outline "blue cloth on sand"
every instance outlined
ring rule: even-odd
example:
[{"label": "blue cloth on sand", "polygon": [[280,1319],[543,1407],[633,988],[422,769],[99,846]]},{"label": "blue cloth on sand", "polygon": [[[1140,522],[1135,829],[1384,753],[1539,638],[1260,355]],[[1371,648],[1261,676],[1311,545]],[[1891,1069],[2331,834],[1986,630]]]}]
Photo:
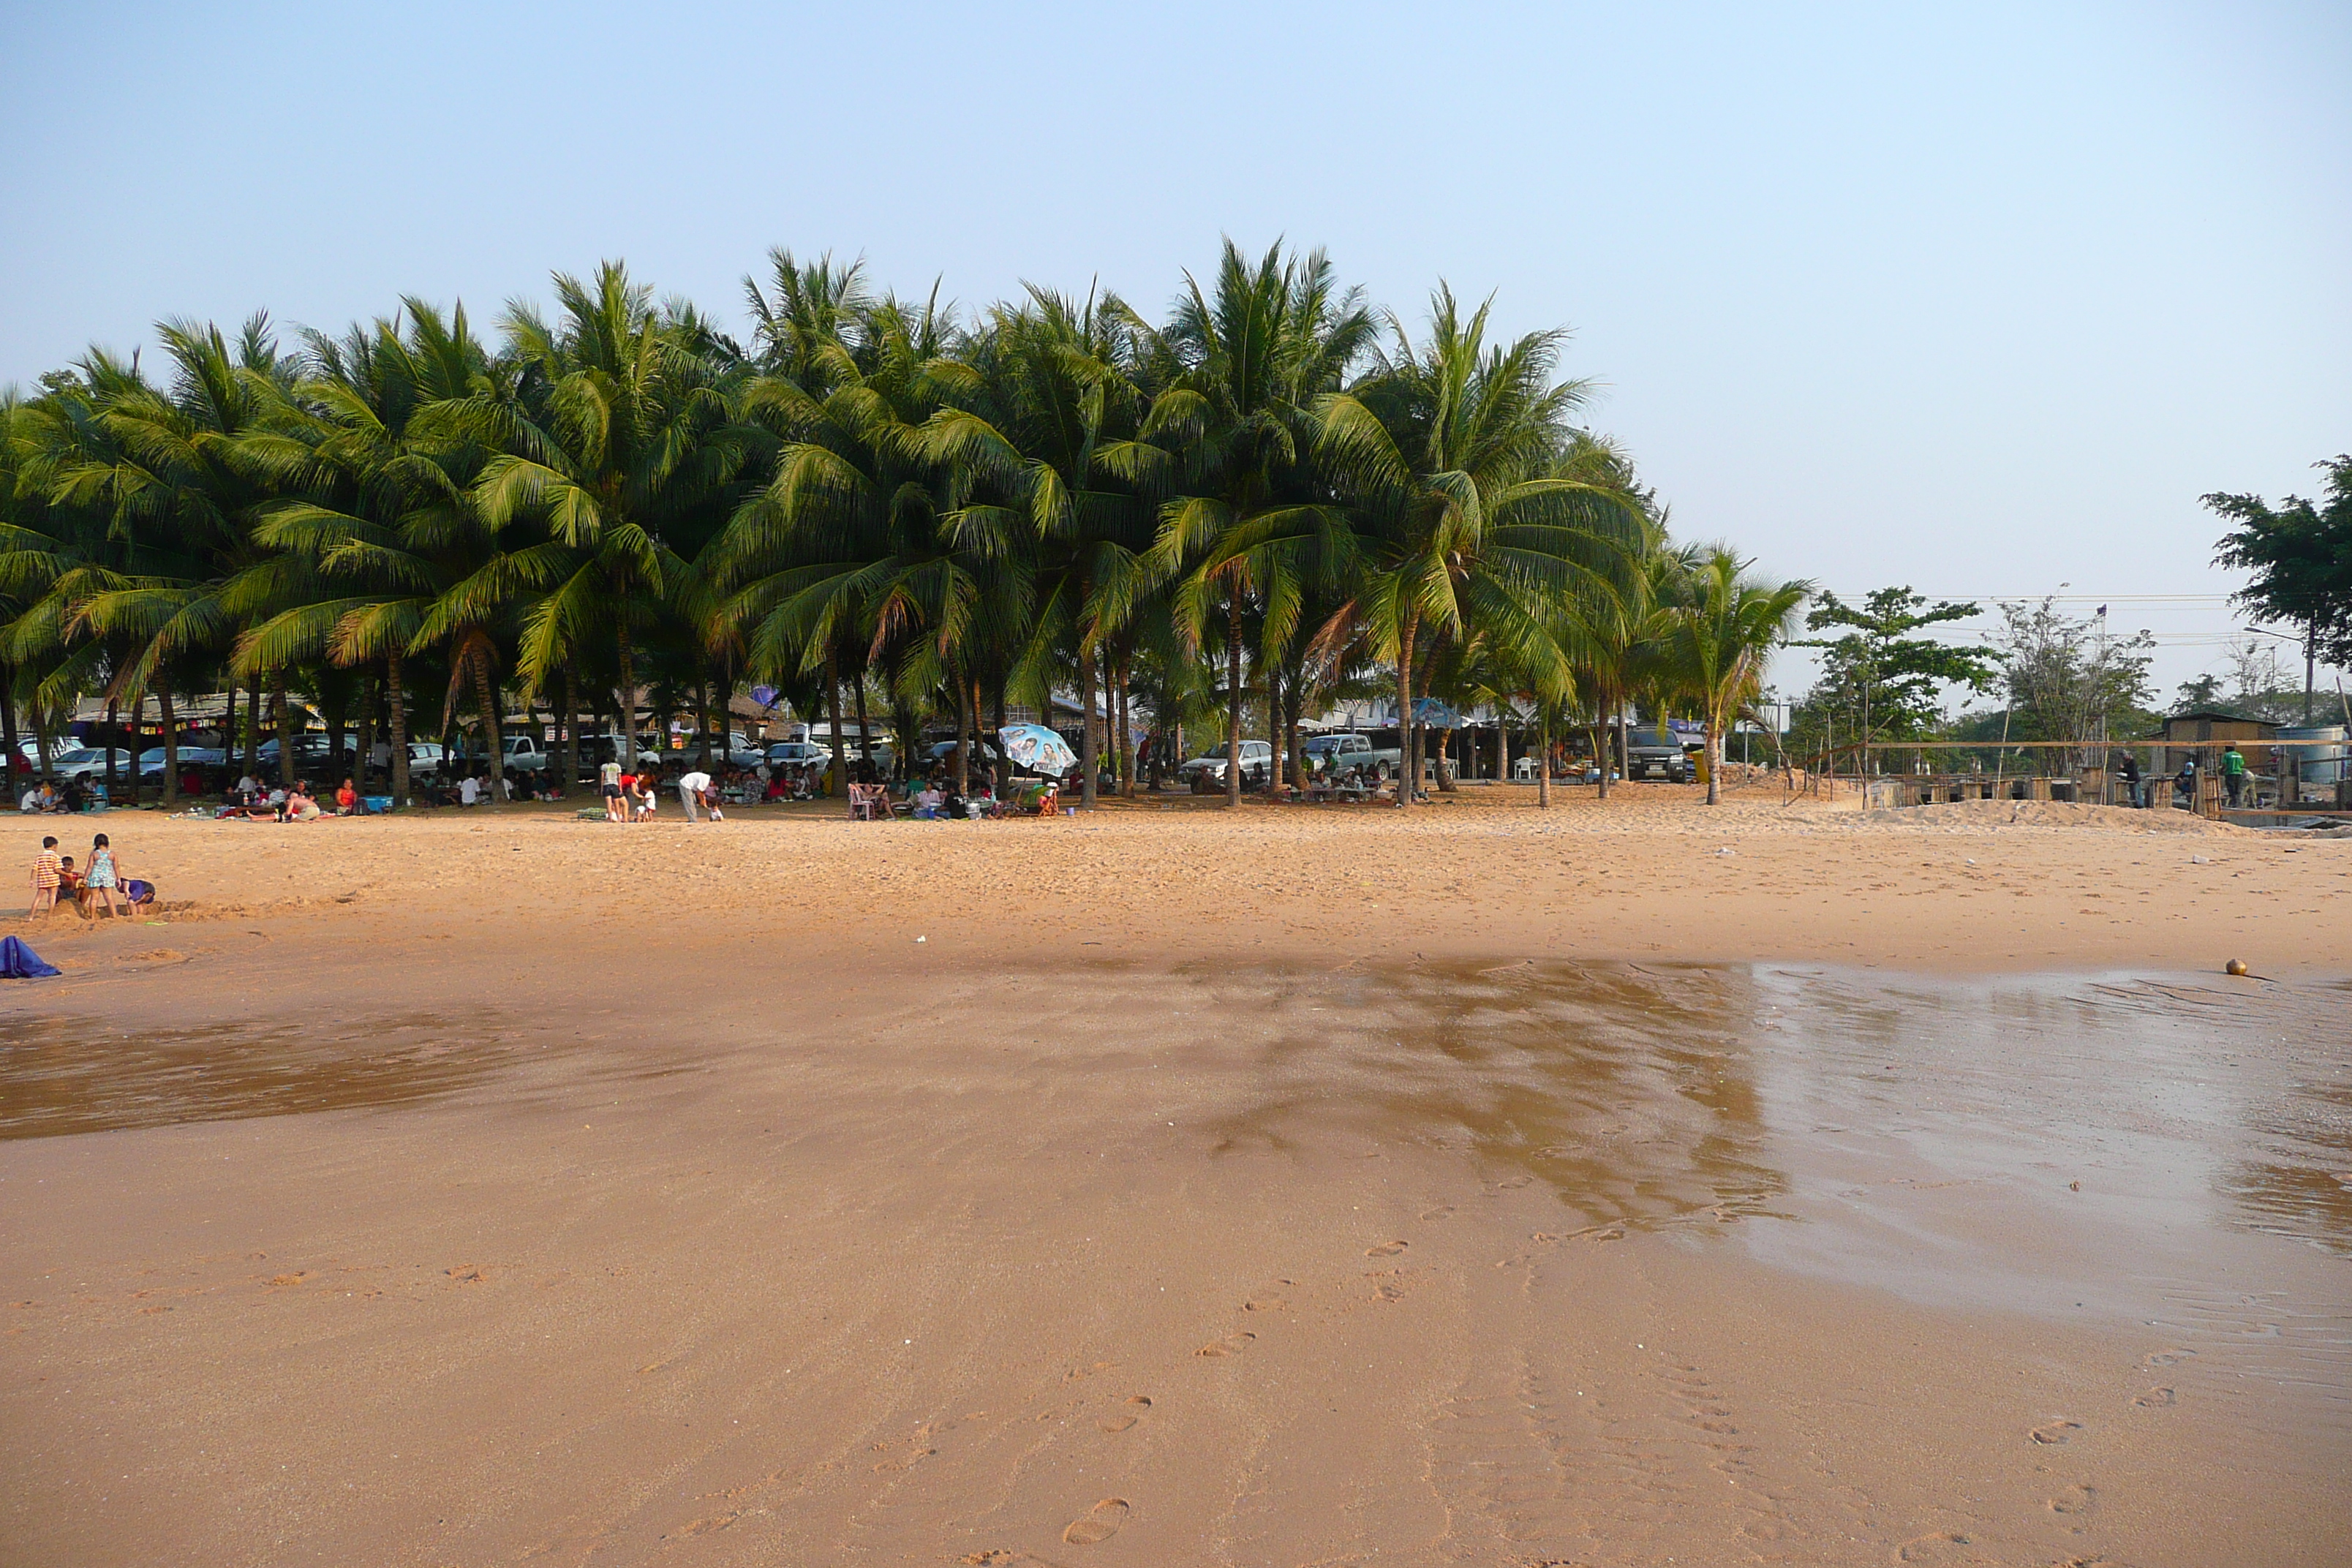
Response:
[{"label": "blue cloth on sand", "polygon": [[8,936],[0,940],[0,978],[28,978],[56,976],[61,973],[58,969],[44,961],[17,937]]}]

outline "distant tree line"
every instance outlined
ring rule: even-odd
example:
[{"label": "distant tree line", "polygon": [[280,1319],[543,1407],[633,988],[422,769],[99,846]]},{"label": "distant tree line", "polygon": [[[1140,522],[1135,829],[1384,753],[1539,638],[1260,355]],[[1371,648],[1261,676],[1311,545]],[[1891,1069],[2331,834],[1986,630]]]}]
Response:
[{"label": "distant tree line", "polygon": [[97,349],[0,407],[0,730],[54,735],[85,698],[161,722],[171,749],[174,700],[228,690],[253,733],[273,721],[292,768],[290,692],[392,743],[394,794],[404,795],[409,731],[471,730],[492,757],[516,710],[551,709],[576,752],[582,715],[628,735],[645,706],[691,715],[706,735],[733,693],[763,683],[834,726],[976,737],[1014,704],[1069,694],[1108,722],[1084,729],[1086,799],[1101,770],[1134,787],[1133,715],[1220,727],[1235,760],[1247,712],[1277,744],[1276,786],[1299,776],[1299,725],[1344,691],[1494,706],[1548,736],[1646,700],[1730,726],[1758,693],[1765,654],[1790,628],[1806,586],[1758,581],[1727,548],[1670,545],[1663,510],[1622,448],[1584,425],[1589,384],[1559,376],[1560,331],[1499,340],[1442,284],[1417,331],[1339,285],[1321,253],[1246,256],[1232,246],[1156,320],[1113,295],[1035,289],[976,312],[868,289],[860,267],[778,253],[743,289],[751,328],[740,338],[691,302],[659,302],[618,263],[554,281],[554,311],[512,303],[486,337],[464,310],[414,299],[338,334],[163,322],[160,367]]}]

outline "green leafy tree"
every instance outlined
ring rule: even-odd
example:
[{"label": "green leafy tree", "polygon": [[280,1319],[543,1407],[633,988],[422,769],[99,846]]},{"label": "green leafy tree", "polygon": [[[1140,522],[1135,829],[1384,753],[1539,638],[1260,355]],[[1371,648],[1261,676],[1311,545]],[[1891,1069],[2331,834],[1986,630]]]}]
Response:
[{"label": "green leafy tree", "polygon": [[1790,645],[1822,649],[1822,676],[1801,710],[1800,725],[1824,731],[1832,721],[1837,734],[1849,742],[1910,740],[1928,736],[1942,723],[1944,689],[1957,684],[1979,694],[1991,689],[2000,675],[1991,647],[1983,646],[1958,646],[1916,635],[1934,626],[1970,618],[1982,612],[1976,603],[1934,602],[1905,586],[1877,589],[1853,606],[1824,592],[1804,620],[1808,631],[1845,628],[1843,636],[1800,640]]},{"label": "green leafy tree", "polygon": [[1993,639],[2009,705],[2002,718],[2007,738],[2070,742],[2073,761],[2084,765],[2097,758],[2112,735],[2135,733],[2147,727],[2151,636],[2145,631],[2120,637],[2108,633],[2103,617],[2071,617],[2057,610],[2053,599],[2002,605],[2004,626]]},{"label": "green leafy tree", "polygon": [[2204,504],[2238,526],[2220,541],[2215,560],[2218,564],[2253,572],[2253,581],[2235,597],[2257,616],[2302,627],[2306,658],[2303,722],[2312,722],[2317,664],[2352,665],[2352,455],[2340,455],[2315,465],[2326,475],[2324,499],[2318,503],[2290,496],[2274,508],[2256,495],[2216,492],[2202,497]]}]

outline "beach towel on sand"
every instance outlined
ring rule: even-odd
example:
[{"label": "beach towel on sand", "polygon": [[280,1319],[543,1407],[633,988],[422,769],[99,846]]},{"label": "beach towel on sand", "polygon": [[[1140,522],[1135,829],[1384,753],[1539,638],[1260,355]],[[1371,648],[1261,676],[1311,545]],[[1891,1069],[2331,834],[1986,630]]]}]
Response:
[{"label": "beach towel on sand", "polygon": [[9,936],[0,940],[0,978],[28,978],[56,976],[61,972],[42,959],[17,937]]}]

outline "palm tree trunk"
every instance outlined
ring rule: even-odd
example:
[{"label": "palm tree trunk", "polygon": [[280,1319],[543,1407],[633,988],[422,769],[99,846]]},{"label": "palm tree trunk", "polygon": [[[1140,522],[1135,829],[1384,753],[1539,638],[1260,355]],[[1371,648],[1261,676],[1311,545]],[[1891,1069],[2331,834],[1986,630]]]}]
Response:
[{"label": "palm tree trunk", "polygon": [[[243,773],[259,782],[258,751],[260,741],[261,715],[261,693],[258,688],[247,688],[247,721],[243,759]],[[236,688],[230,688],[230,716],[233,728]]]},{"label": "palm tree trunk", "polygon": [[1548,809],[1551,804],[1549,779],[1549,711],[1548,708],[1539,708],[1536,755],[1538,763],[1538,807]]},{"label": "palm tree trunk", "polygon": [[1303,752],[1303,740],[1301,732],[1306,680],[1303,663],[1293,667],[1287,685],[1288,689],[1285,715],[1284,750],[1286,755],[1290,784],[1303,792],[1307,783]]},{"label": "palm tree trunk", "polygon": [[373,745],[377,732],[376,716],[380,692],[380,682],[373,674],[362,674],[361,678],[361,698],[359,728],[356,739],[356,782],[360,795],[368,794]]},{"label": "palm tree trunk", "polygon": [[107,709],[107,735],[102,743],[105,763],[104,773],[108,798],[110,803],[116,800],[118,785],[115,755],[121,732],[119,704],[116,700],[110,699]]},{"label": "palm tree trunk", "polygon": [[1720,804],[1720,777],[1723,763],[1723,744],[1719,717],[1710,715],[1705,750],[1708,772],[1706,802],[1710,806]]},{"label": "palm tree trunk", "polygon": [[697,680],[697,695],[699,741],[698,766],[706,773],[709,770],[711,759],[710,747],[711,715],[709,699],[709,688],[707,676],[701,676]]},{"label": "palm tree trunk", "polygon": [[1097,798],[1098,750],[1096,734],[1097,686],[1096,650],[1081,637],[1078,654],[1082,719],[1079,755],[1081,773],[1080,805],[1089,811],[1096,808]]},{"label": "palm tree trunk", "polygon": [[478,700],[487,738],[489,772],[485,804],[496,806],[501,798],[499,784],[505,774],[503,741],[491,670],[491,657],[488,647],[479,649],[473,664]]},{"label": "palm tree trunk", "polygon": [[616,742],[615,758],[628,773],[635,773],[637,766],[637,749],[635,732],[636,694],[634,684],[634,670],[630,641],[625,618],[619,633],[617,647],[619,688],[615,709],[620,732]]},{"label": "palm tree trunk", "polygon": [[951,677],[955,690],[956,744],[952,754],[952,774],[955,794],[960,797],[967,794],[970,752],[970,734],[972,725],[972,716],[967,701],[976,707],[978,700],[977,682],[969,682],[959,673]]},{"label": "palm tree trunk", "polygon": [[862,764],[868,775],[868,783],[878,784],[886,782],[876,769],[874,757],[875,746],[872,733],[865,674],[862,670],[850,681],[859,736]]},{"label": "palm tree trunk", "polygon": [[1112,700],[1115,709],[1115,726],[1114,753],[1118,779],[1118,792],[1122,798],[1132,799],[1135,794],[1133,752],[1127,668],[1125,658],[1115,658],[1112,665]]},{"label": "palm tree trunk", "polygon": [[1414,629],[1412,620],[1408,618],[1401,632],[1396,665],[1397,708],[1400,745],[1396,805],[1401,810],[1411,805],[1413,793],[1412,769],[1413,762],[1412,738],[1412,679]]},{"label": "palm tree trunk", "polygon": [[1229,596],[1228,636],[1228,762],[1226,792],[1228,807],[1238,807],[1242,789],[1241,768],[1243,687],[1242,679],[1242,606],[1238,587]]},{"label": "palm tree trunk", "polygon": [[400,655],[394,653],[386,655],[385,689],[392,777],[391,792],[393,808],[398,809],[405,805],[409,793],[409,757]]},{"label": "palm tree trunk", "polygon": [[576,667],[568,661],[563,668],[563,774],[557,782],[556,792],[560,796],[568,795],[570,789],[579,777],[578,707]]},{"label": "palm tree trunk", "polygon": [[16,808],[18,793],[15,788],[15,773],[20,761],[19,742],[13,683],[16,671],[13,665],[0,665],[0,745],[5,745],[5,763],[0,763],[0,784],[5,784],[9,797],[5,805],[10,809]]},{"label": "palm tree trunk", "polygon": [[342,765],[347,716],[347,698],[342,695],[341,682],[338,678],[331,687],[327,679],[321,679],[321,688],[336,692],[326,714],[330,760],[330,773]]},{"label": "palm tree trunk", "polygon": [[[177,801],[178,749],[174,707],[169,688],[165,686],[158,690],[160,718],[164,754],[162,801],[167,809]],[[10,755],[14,753],[13,734],[8,742]],[[13,731],[13,721],[7,728]]]},{"label": "palm tree trunk", "polygon": [[296,762],[290,701],[281,680],[272,684],[271,700],[280,752],[279,784],[290,792],[296,779],[295,769]]},{"label": "palm tree trunk", "polygon": [[825,666],[826,702],[829,713],[832,755],[829,775],[828,794],[838,800],[846,796],[846,763],[841,720],[840,683],[836,651],[828,649]]}]

